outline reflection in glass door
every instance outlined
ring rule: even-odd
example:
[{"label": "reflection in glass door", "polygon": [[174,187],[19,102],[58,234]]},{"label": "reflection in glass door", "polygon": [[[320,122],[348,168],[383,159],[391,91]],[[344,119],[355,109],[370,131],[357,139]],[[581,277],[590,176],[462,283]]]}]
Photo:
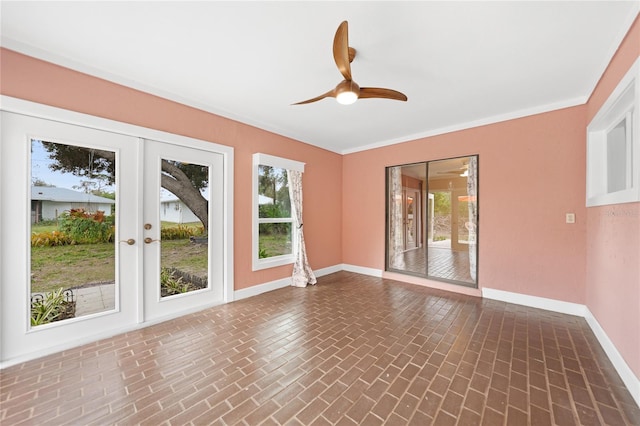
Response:
[{"label": "reflection in glass door", "polygon": [[[477,205],[478,201],[477,184],[477,156],[470,156],[391,167],[387,169],[387,270],[421,276],[433,279],[469,286],[477,287]],[[415,198],[421,197],[422,191],[408,191],[407,185],[425,189],[424,195],[425,201],[415,202]],[[404,212],[398,206],[396,200],[406,198]],[[398,237],[399,232],[404,232],[407,236],[402,243]],[[426,241],[426,244],[420,245],[420,241]],[[415,228],[415,233],[410,232]]]},{"label": "reflection in glass door", "polygon": [[405,203],[404,207],[405,211],[405,250],[417,249],[420,245],[420,195],[419,191],[407,189],[405,192]]}]

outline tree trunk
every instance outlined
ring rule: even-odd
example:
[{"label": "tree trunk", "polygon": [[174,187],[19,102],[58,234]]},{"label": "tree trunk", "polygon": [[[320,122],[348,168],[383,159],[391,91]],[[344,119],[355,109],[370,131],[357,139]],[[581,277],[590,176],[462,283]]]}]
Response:
[{"label": "tree trunk", "polygon": [[202,195],[199,190],[195,188],[187,176],[177,167],[166,160],[162,160],[162,169],[161,182],[161,186],[176,195],[194,214],[202,223],[206,232],[208,229],[208,201]]}]

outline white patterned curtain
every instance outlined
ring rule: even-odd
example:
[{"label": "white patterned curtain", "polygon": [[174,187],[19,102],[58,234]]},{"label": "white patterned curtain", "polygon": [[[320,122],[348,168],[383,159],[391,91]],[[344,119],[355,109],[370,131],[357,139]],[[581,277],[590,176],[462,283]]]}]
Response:
[{"label": "white patterned curtain", "polygon": [[296,240],[293,245],[294,249],[294,260],[292,278],[292,286],[301,287],[305,287],[309,284],[315,285],[317,280],[308,262],[304,240],[302,202],[303,202],[302,187],[302,172],[287,169],[290,198],[292,207],[293,225],[298,231],[293,233]]},{"label": "white patterned curtain", "polygon": [[394,269],[404,269],[405,265],[403,251],[404,253],[404,234],[403,211],[402,167],[399,166],[390,168],[389,199],[389,216],[388,220],[389,224],[389,266]]},{"label": "white patterned curtain", "polygon": [[467,193],[469,200],[468,204],[469,224],[469,243],[468,247],[469,251],[469,258],[470,274],[473,281],[476,282],[477,235],[477,157],[474,156],[469,157],[467,184]]}]

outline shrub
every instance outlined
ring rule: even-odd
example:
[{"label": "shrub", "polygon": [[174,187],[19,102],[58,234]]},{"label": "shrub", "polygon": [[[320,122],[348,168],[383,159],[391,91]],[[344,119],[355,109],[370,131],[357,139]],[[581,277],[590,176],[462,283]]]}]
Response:
[{"label": "shrub", "polygon": [[58,246],[69,245],[74,243],[70,237],[59,231],[53,231],[49,232],[32,233],[31,237],[31,247],[51,247]]},{"label": "shrub", "polygon": [[176,277],[173,271],[167,268],[162,268],[160,275],[161,290],[162,296],[166,296],[171,295],[184,293],[189,291],[189,283],[184,283],[182,277]]},{"label": "shrub", "polygon": [[94,213],[87,212],[83,209],[72,209],[60,215],[60,229],[74,241],[80,244],[89,244],[105,242],[113,242],[115,235],[115,216],[105,216],[103,211],[98,211]]},{"label": "shrub", "polygon": [[265,248],[261,247],[260,246],[258,255],[259,259],[261,259],[265,258],[270,257],[269,253],[268,252]]},{"label": "shrub", "polygon": [[168,240],[187,239],[192,236],[196,236],[201,235],[204,231],[204,226],[194,226],[176,225],[176,226],[161,228],[161,240]]},{"label": "shrub", "polygon": [[52,292],[48,293],[40,300],[33,302],[31,306],[31,325],[34,326],[45,324],[63,319],[65,319],[69,309],[68,305],[73,302],[66,301],[63,288],[60,288]]}]

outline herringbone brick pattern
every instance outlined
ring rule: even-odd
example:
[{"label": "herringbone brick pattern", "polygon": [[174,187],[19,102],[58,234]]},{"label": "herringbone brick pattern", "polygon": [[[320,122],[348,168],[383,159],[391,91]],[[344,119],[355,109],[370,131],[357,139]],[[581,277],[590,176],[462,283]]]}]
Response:
[{"label": "herringbone brick pattern", "polygon": [[344,272],[320,278],[317,287],[287,288],[218,307],[2,370],[0,422],[4,425],[135,425],[210,425],[380,425],[482,425],[599,425],[640,425],[640,412],[585,322],[581,318],[465,296]]}]

